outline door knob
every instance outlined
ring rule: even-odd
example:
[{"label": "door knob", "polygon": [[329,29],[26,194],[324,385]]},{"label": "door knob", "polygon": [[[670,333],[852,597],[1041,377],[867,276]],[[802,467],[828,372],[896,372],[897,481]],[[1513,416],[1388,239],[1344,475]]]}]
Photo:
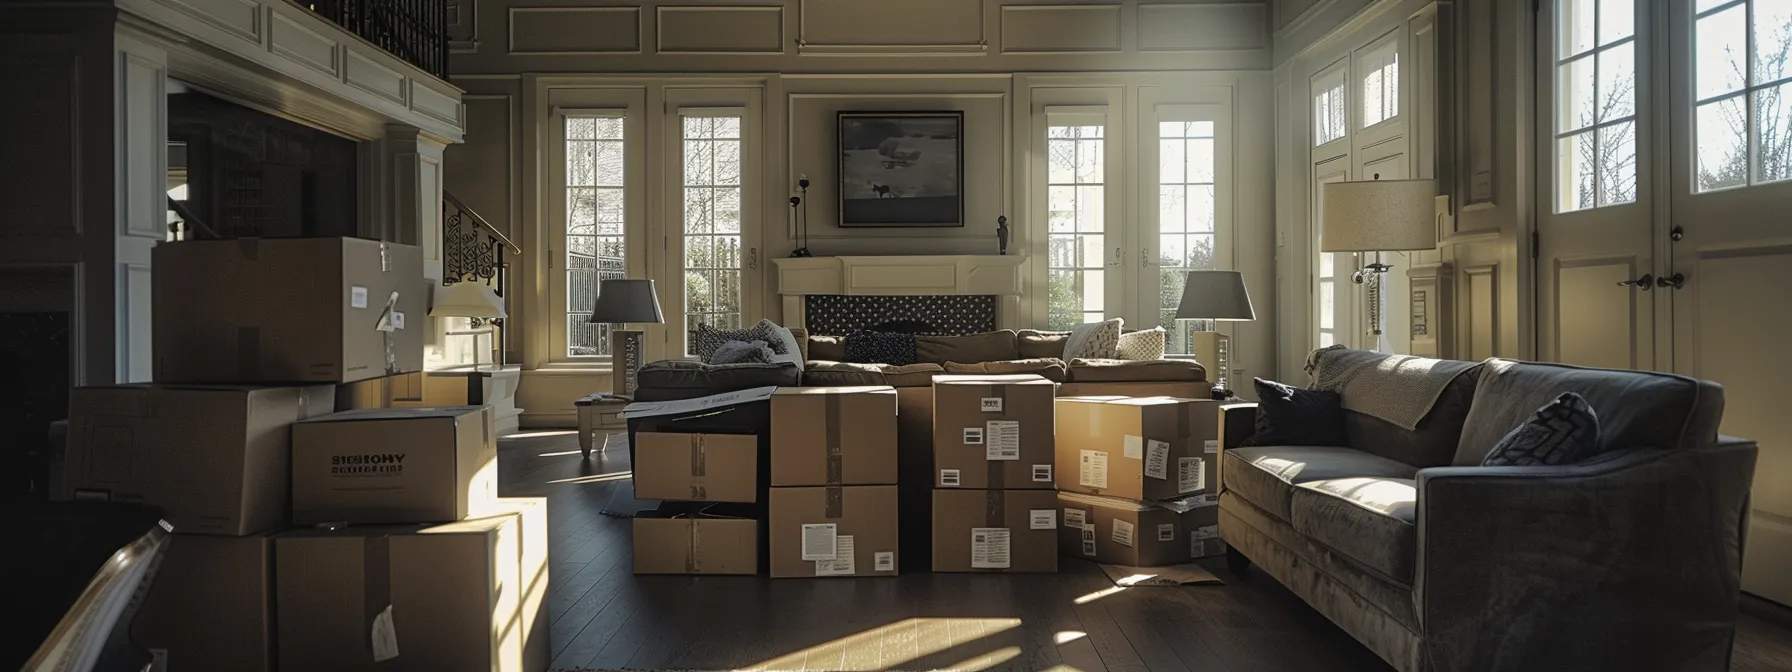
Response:
[{"label": "door knob", "polygon": [[1649,291],[1655,286],[1656,281],[1652,275],[1647,273],[1636,279],[1618,282],[1619,286],[1639,288],[1644,291]]},{"label": "door knob", "polygon": [[1661,278],[1657,281],[1657,285],[1664,288],[1679,289],[1684,287],[1686,283],[1686,277],[1681,273],[1676,272],[1673,275]]}]

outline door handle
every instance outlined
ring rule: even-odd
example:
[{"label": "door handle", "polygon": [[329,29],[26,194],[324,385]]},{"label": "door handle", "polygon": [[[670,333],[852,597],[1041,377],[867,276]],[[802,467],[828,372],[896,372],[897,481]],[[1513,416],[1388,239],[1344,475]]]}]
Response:
[{"label": "door handle", "polygon": [[1684,288],[1687,280],[1684,274],[1676,272],[1671,276],[1661,278],[1655,283],[1659,286],[1664,288],[1679,289]]},{"label": "door handle", "polygon": [[1150,266],[1157,265],[1153,262],[1153,258],[1150,252],[1150,248],[1146,247],[1141,249],[1141,266],[1149,267]]},{"label": "door handle", "polygon": [[1621,281],[1617,283],[1619,286],[1630,287],[1634,287],[1646,291],[1650,290],[1655,286],[1656,281],[1652,275],[1645,273],[1644,275],[1634,280]]},{"label": "door handle", "polygon": [[757,247],[750,247],[748,254],[748,268],[750,269],[757,270],[759,266],[758,261]]},{"label": "door handle", "polygon": [[1115,260],[1109,263],[1108,266],[1113,267],[1118,267],[1122,265],[1123,261],[1123,252],[1121,247],[1117,247],[1115,251]]}]

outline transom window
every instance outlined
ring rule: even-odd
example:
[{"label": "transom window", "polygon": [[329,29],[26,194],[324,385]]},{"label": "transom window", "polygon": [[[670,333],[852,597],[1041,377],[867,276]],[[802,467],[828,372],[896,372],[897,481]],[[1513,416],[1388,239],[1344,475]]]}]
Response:
[{"label": "transom window", "polygon": [[1399,54],[1394,44],[1389,47],[1361,60],[1361,66],[1366,72],[1361,81],[1363,116],[1360,124],[1363,129],[1397,117],[1399,110]]},{"label": "transom window", "polygon": [[600,279],[625,278],[625,120],[619,112],[616,116],[566,116],[564,121],[566,168],[565,297],[566,354],[573,357],[609,355],[609,332],[613,325],[588,323]]},{"label": "transom window", "polygon": [[1792,62],[1792,0],[1697,0],[1694,33],[1694,114],[1696,153],[1696,192],[1792,179]]},{"label": "transom window", "polygon": [[1049,125],[1047,138],[1048,282],[1048,329],[1061,330],[1105,319],[1106,278],[1104,274],[1104,180],[1105,128],[1101,125]]},{"label": "transom window", "polygon": [[1315,81],[1314,112],[1314,146],[1320,146],[1344,138],[1348,132],[1345,73],[1341,69],[1333,74],[1324,76]]},{"label": "transom window", "polygon": [[[742,307],[742,239],[741,234],[742,160],[741,117],[737,114],[704,115],[688,111],[682,119],[684,164],[683,177],[683,266],[685,331],[694,333],[700,323],[724,330],[740,328]],[[686,338],[686,356],[694,356],[695,338]]]},{"label": "transom window", "polygon": [[1637,86],[1634,18],[1635,0],[1558,0],[1555,42],[1555,159],[1557,167],[1555,203],[1557,213],[1635,202],[1637,196]]}]

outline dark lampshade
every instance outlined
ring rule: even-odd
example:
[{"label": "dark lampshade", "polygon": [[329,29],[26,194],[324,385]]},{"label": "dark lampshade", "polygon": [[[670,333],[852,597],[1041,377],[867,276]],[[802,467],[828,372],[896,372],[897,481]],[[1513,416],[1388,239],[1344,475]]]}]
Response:
[{"label": "dark lampshade", "polygon": [[664,319],[656,295],[654,281],[650,279],[605,279],[600,282],[598,295],[595,301],[588,323],[663,323]]},{"label": "dark lampshade", "polygon": [[1241,273],[1236,271],[1199,270],[1186,272],[1184,291],[1175,316],[1179,319],[1200,319],[1220,321],[1250,321],[1255,319],[1254,311]]}]

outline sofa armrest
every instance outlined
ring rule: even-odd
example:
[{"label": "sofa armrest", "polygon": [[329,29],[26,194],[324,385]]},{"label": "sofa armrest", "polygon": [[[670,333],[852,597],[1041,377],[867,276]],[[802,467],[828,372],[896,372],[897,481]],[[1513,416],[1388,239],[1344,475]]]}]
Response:
[{"label": "sofa armrest", "polygon": [[1442,467],[1417,472],[1417,549],[1414,598],[1431,670],[1503,669],[1651,669],[1673,660],[1678,669],[1727,669],[1736,618],[1744,526],[1757,449],[1753,441],[1723,439],[1713,445],[1692,449],[1623,451],[1577,465],[1521,467]]},{"label": "sofa armrest", "polygon": [[799,353],[804,362],[809,361],[809,335],[807,329],[803,327],[789,327],[797,344]]},{"label": "sofa armrest", "polygon": [[1255,422],[1258,404],[1254,402],[1224,404],[1220,405],[1219,444],[1223,450],[1233,449],[1241,446],[1244,440],[1255,434]]}]

